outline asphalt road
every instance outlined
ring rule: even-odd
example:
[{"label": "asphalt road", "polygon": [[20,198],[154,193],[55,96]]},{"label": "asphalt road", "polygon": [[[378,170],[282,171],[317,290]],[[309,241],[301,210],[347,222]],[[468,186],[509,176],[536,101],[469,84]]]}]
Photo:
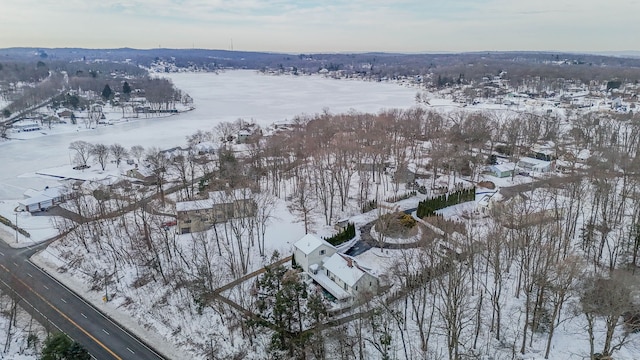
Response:
[{"label": "asphalt road", "polygon": [[164,357],[92,306],[28,260],[32,255],[46,244],[24,249],[13,249],[0,240],[0,285],[7,293],[18,297],[20,306],[30,313],[42,324],[51,328],[55,327],[83,345],[95,359],[101,360],[118,359],[166,359]]}]

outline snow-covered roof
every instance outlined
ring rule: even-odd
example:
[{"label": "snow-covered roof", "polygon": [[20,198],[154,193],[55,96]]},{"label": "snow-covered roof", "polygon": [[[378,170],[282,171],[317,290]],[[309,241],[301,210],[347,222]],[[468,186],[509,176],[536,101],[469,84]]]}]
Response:
[{"label": "snow-covered roof", "polygon": [[210,199],[203,199],[201,200],[197,200],[180,202],[176,202],[176,211],[180,212],[181,211],[190,211],[206,209],[211,209],[213,206],[213,201]]},{"label": "snow-covered roof", "polygon": [[591,152],[587,149],[582,149],[584,150],[580,150],[576,156],[579,160],[586,160],[590,158],[591,156]]},{"label": "snow-covered roof", "polygon": [[57,198],[63,195],[64,194],[64,190],[60,187],[47,187],[43,190],[27,189],[24,193],[25,198],[30,198],[40,196],[45,196],[51,198]]},{"label": "snow-covered roof", "polygon": [[42,203],[48,202],[52,200],[52,198],[48,196],[41,194],[40,195],[34,196],[27,199],[25,199],[18,201],[18,204],[26,207],[28,206],[30,207],[37,204]]},{"label": "snow-covered roof", "polygon": [[334,253],[322,266],[341,279],[345,283],[350,286],[354,286],[357,281],[361,279],[368,270],[357,264],[356,260],[354,258],[338,253]]},{"label": "snow-covered roof", "polygon": [[211,209],[214,205],[232,203],[236,200],[250,199],[251,191],[249,188],[244,188],[240,189],[234,189],[229,193],[223,190],[221,191],[209,192],[209,199],[194,200],[190,201],[176,202],[176,211],[190,211],[207,209]]},{"label": "snow-covered roof", "polygon": [[310,276],[313,279],[336,298],[336,299],[341,300],[347,299],[351,297],[351,294],[346,291],[336,283],[327,277],[327,275],[321,271],[316,274],[311,273]]},{"label": "snow-covered roof", "polygon": [[504,164],[499,164],[493,165],[490,167],[500,172],[506,172],[513,171],[515,167],[515,164],[513,163],[502,163]]},{"label": "snow-covered roof", "polygon": [[252,193],[251,189],[247,188],[241,188],[239,189],[234,189],[230,191],[221,190],[213,192],[209,192],[209,199],[212,199],[216,203],[227,202],[220,200],[233,199],[238,199],[236,200],[245,199],[249,199]]},{"label": "snow-covered roof", "polygon": [[307,234],[299,240],[295,244],[294,242],[294,247],[301,251],[304,254],[308,255],[322,245],[328,246],[333,248],[333,246],[329,243],[317,236],[313,234]]},{"label": "snow-covered roof", "polygon": [[519,164],[524,163],[536,168],[543,168],[548,166],[552,163],[551,162],[533,158],[528,157],[524,157],[519,160]]}]

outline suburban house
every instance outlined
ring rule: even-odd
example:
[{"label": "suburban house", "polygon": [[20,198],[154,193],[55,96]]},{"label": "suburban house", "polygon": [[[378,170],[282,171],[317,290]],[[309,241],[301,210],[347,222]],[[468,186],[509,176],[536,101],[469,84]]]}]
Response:
[{"label": "suburban house", "polygon": [[72,111],[68,109],[65,109],[57,113],[57,116],[61,118],[72,118],[70,117],[74,114],[73,113]]},{"label": "suburban house", "polygon": [[337,252],[336,248],[327,242],[312,234],[307,234],[294,244],[294,253],[293,258],[295,262],[305,273],[308,279],[316,283],[334,298],[340,307],[349,306],[360,297],[377,294],[380,284],[379,278],[371,272],[371,270],[361,265],[352,257]]},{"label": "suburban house", "polygon": [[531,157],[540,160],[548,161],[552,161],[558,158],[556,155],[555,144],[550,141],[544,144],[535,144],[531,150]]},{"label": "suburban house", "polygon": [[492,205],[497,209],[496,214],[505,227],[512,229],[523,229],[531,226],[553,222],[564,217],[565,209],[562,205],[567,199],[559,195],[553,198],[545,196],[541,190],[537,189],[535,191],[523,192],[501,203]]},{"label": "suburban house", "polygon": [[256,205],[253,199],[251,190],[247,188],[233,190],[210,192],[207,199],[179,202],[176,203],[177,220],[177,232],[181,234],[204,231],[208,229],[215,224],[227,221],[231,219],[254,216],[256,209]]},{"label": "suburban house", "polygon": [[490,165],[489,170],[493,176],[500,178],[503,178],[512,176],[516,165],[513,163],[504,163],[502,164]]},{"label": "suburban house", "polygon": [[522,157],[518,163],[518,167],[524,170],[529,171],[543,173],[549,172],[555,170],[555,161],[546,161],[538,159],[527,157]]},{"label": "suburban house", "polygon": [[41,130],[41,126],[37,123],[33,123],[15,124],[11,125],[15,132],[26,132],[39,131]]},{"label": "suburban house", "polygon": [[66,200],[65,194],[62,188],[56,187],[50,187],[46,186],[44,190],[40,191],[32,189],[28,189],[24,194],[25,199],[18,201],[18,211],[26,211],[30,212],[45,211],[52,207],[61,203]]},{"label": "suburban house", "polygon": [[145,167],[139,167],[137,164],[135,167],[130,169],[126,171],[126,176],[135,179],[131,182],[135,183],[139,183],[148,186],[153,185],[157,183],[157,176],[149,168]]},{"label": "suburban house", "polygon": [[[311,272],[309,266],[322,263],[323,259],[331,256],[337,252],[336,248],[326,241],[313,234],[307,234],[294,244],[294,259],[296,264],[302,268],[302,270],[308,273]],[[317,270],[317,266],[313,268]]]}]

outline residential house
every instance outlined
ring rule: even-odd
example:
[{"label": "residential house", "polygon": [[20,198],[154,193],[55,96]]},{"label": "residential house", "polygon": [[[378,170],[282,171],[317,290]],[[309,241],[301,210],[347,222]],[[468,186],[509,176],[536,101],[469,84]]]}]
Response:
[{"label": "residential house", "polygon": [[548,161],[552,161],[557,159],[556,150],[555,144],[550,141],[543,144],[537,144],[533,146],[530,152],[531,157],[541,160]]},{"label": "residential house", "polygon": [[309,281],[313,281],[333,297],[340,307],[346,307],[358,301],[361,297],[377,294],[380,287],[380,279],[369,269],[361,265],[352,257],[337,252],[336,248],[327,242],[312,234],[307,234],[294,244],[294,261],[305,273]]},{"label": "residential house", "polygon": [[538,159],[527,157],[522,157],[518,163],[518,167],[526,171],[536,172],[543,173],[549,172],[555,170],[555,161],[546,161]]},{"label": "residential house", "polygon": [[176,203],[177,218],[177,232],[181,234],[204,231],[216,224],[221,222],[225,222],[231,219],[254,216],[256,209],[256,205],[253,199],[251,190],[246,188],[227,191],[222,191],[210,192],[207,199],[179,202]]},{"label": "residential house", "polygon": [[71,118],[73,114],[73,112],[72,111],[68,109],[65,109],[57,113],[58,117],[63,118]]},{"label": "residential house", "polygon": [[39,131],[42,129],[40,125],[39,124],[34,122],[35,123],[29,123],[13,124],[12,127],[13,128],[15,132],[28,132]]},{"label": "residential house", "polygon": [[[336,248],[328,242],[313,234],[307,234],[294,244],[294,252],[293,256],[296,264],[301,267],[304,272],[312,272],[309,267],[312,265],[322,263],[323,259],[328,258],[337,252]],[[317,266],[313,268],[317,270]]]},{"label": "residential house", "polygon": [[490,165],[489,170],[493,176],[500,178],[503,178],[512,176],[514,172],[514,170],[516,166],[514,163],[504,163],[502,164]]},{"label": "residential house", "polygon": [[379,279],[371,273],[371,269],[366,268],[362,266],[352,257],[340,253],[336,253],[323,263],[324,274],[333,282],[339,286],[352,297],[356,298],[365,295],[370,295],[377,294],[379,286]]},{"label": "residential house", "polygon": [[250,131],[246,130],[242,129],[244,130],[240,130],[237,134],[237,137],[236,142],[239,144],[246,143],[246,141],[250,138],[252,134]]},{"label": "residential house", "polygon": [[144,166],[140,167],[136,165],[135,167],[130,169],[126,171],[126,176],[137,179],[131,182],[138,183],[146,186],[155,185],[157,182],[157,176],[148,168]]},{"label": "residential house", "polygon": [[44,190],[40,191],[32,189],[28,189],[24,194],[25,199],[18,201],[18,211],[25,211],[32,212],[45,211],[54,206],[58,205],[66,200],[65,193],[63,189],[59,187],[50,187],[46,186]]},{"label": "residential house", "polygon": [[564,218],[565,208],[558,204],[563,204],[566,199],[559,195],[555,199],[545,195],[540,188],[531,192],[520,193],[504,202],[492,205],[495,207],[497,216],[505,227],[512,229],[523,229],[528,227],[552,222]]}]

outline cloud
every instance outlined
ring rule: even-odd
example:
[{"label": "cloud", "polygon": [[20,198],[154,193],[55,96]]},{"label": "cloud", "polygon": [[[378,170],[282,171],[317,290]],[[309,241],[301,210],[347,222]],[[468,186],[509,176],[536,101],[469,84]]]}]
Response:
[{"label": "cloud", "polygon": [[620,34],[635,32],[639,27],[632,15],[640,10],[640,4],[630,0],[615,0],[605,3],[588,0],[542,0],[534,1],[490,0],[327,0],[323,1],[303,0],[106,0],[99,1],[69,0],[63,2],[48,0],[4,0],[0,14],[0,43],[9,46],[36,46],[143,47],[163,46],[170,47],[187,47],[195,43],[202,47],[227,48],[232,37],[237,49],[301,52],[318,51],[444,51],[528,49],[533,50],[599,50],[626,49],[630,47]]}]

